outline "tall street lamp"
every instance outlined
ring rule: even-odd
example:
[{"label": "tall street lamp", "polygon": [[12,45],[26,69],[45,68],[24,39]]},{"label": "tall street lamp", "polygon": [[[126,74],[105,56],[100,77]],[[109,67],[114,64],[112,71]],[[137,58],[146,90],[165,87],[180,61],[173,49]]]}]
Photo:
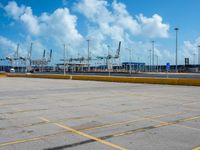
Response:
[{"label": "tall street lamp", "polygon": [[200,69],[200,45],[198,45],[198,63]]},{"label": "tall street lamp", "polygon": [[178,71],[178,66],[177,68],[178,58],[178,34],[179,28],[177,28],[173,29],[176,31],[176,55],[175,59],[176,69],[175,69],[177,73]]},{"label": "tall street lamp", "polygon": [[132,72],[132,49],[127,48],[125,49],[129,50],[129,71],[131,75]]},{"label": "tall street lamp", "polygon": [[149,54],[150,52],[149,57],[150,61],[149,59],[150,62],[149,63],[149,72],[151,72],[151,66],[152,62],[151,64],[152,53],[151,55],[152,50],[149,50]]},{"label": "tall street lamp", "polygon": [[156,60],[157,63],[156,66],[157,73],[158,71],[158,55],[156,55],[157,62]]},{"label": "tall street lamp", "polygon": [[152,44],[152,67],[153,65],[152,71],[154,71],[154,47],[155,41],[153,39]]},{"label": "tall street lamp", "polygon": [[66,75],[66,48],[64,43],[64,75]]},{"label": "tall street lamp", "polygon": [[87,40],[88,46],[88,71],[90,71],[90,63],[89,65],[90,57],[90,52],[89,49],[90,51],[89,47],[90,49],[89,45],[90,47],[89,43],[90,45],[90,40],[89,39]]},{"label": "tall street lamp", "polygon": [[197,64],[196,63],[195,60],[196,55],[197,54],[193,53],[193,65]]}]

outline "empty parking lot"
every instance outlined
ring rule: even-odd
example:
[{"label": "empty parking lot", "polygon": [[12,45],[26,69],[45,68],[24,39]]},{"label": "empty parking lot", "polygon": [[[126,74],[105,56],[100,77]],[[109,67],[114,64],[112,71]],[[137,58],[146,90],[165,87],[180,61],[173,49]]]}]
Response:
[{"label": "empty parking lot", "polygon": [[83,149],[88,150],[101,149],[119,149],[123,150],[127,149],[136,150],[195,150],[199,149],[200,143],[200,87],[141,84],[118,83],[106,82],[85,81],[65,80],[43,79],[20,78],[0,78],[0,149],[16,150],[20,149],[50,149],[54,150],[61,149]]}]

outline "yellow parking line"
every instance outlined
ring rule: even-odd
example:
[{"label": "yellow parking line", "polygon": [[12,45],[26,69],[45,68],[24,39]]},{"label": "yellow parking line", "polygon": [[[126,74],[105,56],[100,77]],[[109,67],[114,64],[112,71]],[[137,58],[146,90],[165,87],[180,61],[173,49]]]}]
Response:
[{"label": "yellow parking line", "polygon": [[179,113],[173,114],[162,115],[149,117],[141,118],[133,120],[128,120],[120,122],[113,123],[111,124],[107,124],[99,126],[96,126],[92,128],[85,129],[84,131],[87,130],[85,131],[90,130],[101,128],[110,127],[114,126],[121,125],[125,124],[130,123],[141,121],[143,121],[151,119],[164,117],[171,116],[183,113],[181,112],[177,112]]},{"label": "yellow parking line", "polygon": [[193,150],[200,150],[200,146],[198,147],[191,149]]},{"label": "yellow parking line", "polygon": [[[78,130],[85,131],[92,130],[101,128],[105,128],[114,126],[121,125],[125,124],[130,123],[141,121],[144,121],[149,119],[160,118],[170,116],[181,114],[182,114],[182,112],[178,112],[174,114],[169,114],[154,116],[143,118],[132,120],[128,120],[114,123],[106,124],[102,125],[89,128],[84,129],[80,129]],[[36,137],[34,138],[26,139],[22,139],[14,141],[12,141],[4,143],[0,143],[0,147],[16,144],[28,142],[31,142],[32,141],[44,139],[49,137],[52,136],[60,135],[60,133],[58,134],[54,134],[43,136]],[[56,123],[53,121],[50,122],[48,119],[41,117],[39,118],[45,122],[43,123]],[[68,133],[68,134],[73,132],[70,132],[72,131],[67,132],[64,134]],[[123,133],[120,133],[120,135],[123,135]],[[126,132],[125,134],[127,134]]]},{"label": "yellow parking line", "polygon": [[28,142],[33,141],[39,140],[42,138],[39,137],[35,137],[37,138],[26,139],[13,141],[0,144],[0,147],[11,145],[15,144]]},{"label": "yellow parking line", "polygon": [[[177,124],[173,122],[167,122],[154,119],[149,118],[149,120],[150,120],[161,123],[161,124],[154,126],[156,127],[160,127],[165,126],[172,125],[176,126],[190,129],[198,131],[200,131],[200,128],[196,128],[188,126]],[[200,116],[196,117],[193,117],[185,119],[180,120],[180,122],[182,122],[190,120],[194,120],[195,119],[200,118]]]},{"label": "yellow parking line", "polygon": [[200,117],[200,116],[197,116],[193,117],[180,120],[181,122],[184,121],[188,121],[196,119],[199,119]]},{"label": "yellow parking line", "polygon": [[23,143],[35,141],[45,139],[49,137],[63,135],[64,134],[68,134],[72,132],[66,132],[68,131],[64,132],[59,132],[52,134],[41,136],[39,136],[27,139],[28,138],[24,139],[20,139],[15,141],[11,141],[3,143],[0,143],[0,147],[3,147],[11,145]]},{"label": "yellow parking line", "polygon": [[[93,128],[83,129],[84,130],[90,130],[100,128],[106,127],[110,127],[123,124],[137,122],[137,121],[141,121],[148,120],[148,118],[153,118],[151,119],[158,118],[167,117],[176,115],[181,114],[183,114],[183,112],[178,112],[174,114],[168,114],[153,116],[146,117],[137,119],[132,120],[134,119],[125,120],[120,122],[110,123],[98,126],[92,127]],[[40,124],[40,125],[42,124],[46,124],[50,122],[44,121],[34,124],[27,124],[23,126],[13,126],[16,128],[21,128],[34,126]],[[68,119],[64,119],[60,120],[57,120],[56,122],[61,122],[66,120]],[[12,127],[8,128],[6,128],[2,130],[7,130],[11,128],[14,128]],[[51,122],[51,123],[55,122],[56,121],[52,121]]]},{"label": "yellow parking line", "polygon": [[[110,142],[108,142],[104,140],[98,138],[85,133],[74,129],[65,125],[63,125],[59,123],[52,123],[55,125],[62,128],[72,132],[75,133],[76,133],[83,136],[98,142],[106,145],[116,149],[123,150],[127,150],[127,149],[120,146],[112,143]],[[39,118],[42,119],[44,121],[50,122],[49,120],[43,117]]]},{"label": "yellow parking line", "polygon": [[48,123],[51,122],[49,120],[43,117],[40,117],[40,119]]}]

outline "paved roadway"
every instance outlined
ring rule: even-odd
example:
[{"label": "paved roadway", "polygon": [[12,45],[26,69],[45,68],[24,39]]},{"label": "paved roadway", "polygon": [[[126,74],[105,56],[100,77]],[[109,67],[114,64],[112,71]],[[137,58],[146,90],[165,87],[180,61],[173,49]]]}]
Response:
[{"label": "paved roadway", "polygon": [[[118,73],[114,72],[116,73],[110,73],[111,76],[119,76],[136,77],[145,77],[162,78],[166,78],[168,76],[168,79],[169,78],[195,78],[200,79],[200,73],[168,73],[168,75],[167,74],[165,73],[154,73],[150,72],[142,73],[131,73],[133,74],[127,73]],[[110,74],[107,72],[102,72],[94,73],[96,72],[92,72],[90,73],[68,73],[66,74],[81,75],[94,75],[107,76]],[[61,71],[60,73],[56,73],[59,74],[63,74]],[[55,74],[55,73],[56,72],[52,73]],[[35,74],[37,74],[36,72]],[[42,74],[44,74],[43,72]]]},{"label": "paved roadway", "polygon": [[79,150],[110,150],[115,149],[124,150],[128,149],[135,150],[199,150],[200,142],[200,94],[199,96],[200,87],[140,84],[117,83],[86,81],[63,80],[24,78],[0,78],[0,150],[36,150],[42,149],[57,150],[62,149]]},{"label": "paved roadway", "polygon": [[[163,73],[130,73],[132,74],[128,73],[112,73],[109,75],[114,76],[126,76],[131,77],[129,76],[134,77],[146,77],[161,78],[167,78],[165,77],[172,78],[196,78],[200,79],[200,73],[167,73],[169,74]],[[107,76],[110,74],[106,72],[107,73],[103,72],[105,73],[74,73],[72,74],[83,75],[100,75]]]}]

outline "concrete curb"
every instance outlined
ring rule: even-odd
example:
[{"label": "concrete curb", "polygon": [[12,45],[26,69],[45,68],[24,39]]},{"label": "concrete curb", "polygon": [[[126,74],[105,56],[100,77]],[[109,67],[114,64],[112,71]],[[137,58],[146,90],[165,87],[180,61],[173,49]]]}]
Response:
[{"label": "concrete curb", "polygon": [[57,79],[65,79],[80,80],[97,81],[115,82],[135,83],[139,83],[156,84],[162,84],[175,85],[179,85],[196,86],[200,86],[200,79],[182,78],[143,78],[125,77],[117,77],[109,76],[111,77],[105,76],[89,76],[71,75],[73,76],[67,75],[59,75],[51,74],[53,75],[47,74],[43,75],[33,74],[7,74],[8,77],[19,77],[36,78],[40,78]]},{"label": "concrete curb", "polygon": [[0,78],[8,76],[6,74],[2,73],[0,73]]},{"label": "concrete curb", "polygon": [[34,78],[40,78],[55,79],[70,79],[70,76],[66,75],[67,76],[59,75],[54,75],[56,74],[51,75],[45,74],[46,75],[32,74],[7,74],[7,77],[19,77]]}]

